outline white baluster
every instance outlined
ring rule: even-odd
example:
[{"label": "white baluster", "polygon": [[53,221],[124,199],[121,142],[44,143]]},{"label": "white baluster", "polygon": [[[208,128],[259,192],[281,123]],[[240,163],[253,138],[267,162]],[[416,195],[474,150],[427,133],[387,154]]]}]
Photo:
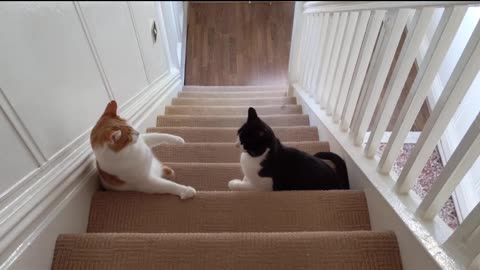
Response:
[{"label": "white baluster", "polygon": [[347,96],[346,104],[342,113],[342,117],[341,127],[343,131],[347,131],[350,126],[355,108],[365,77],[371,58],[380,29],[383,19],[385,15],[386,11],[382,10],[376,10],[371,17],[367,29],[367,33],[364,40],[361,51],[360,61],[358,62],[354,72],[354,78],[349,92]]},{"label": "white baluster", "polygon": [[307,71],[307,84],[306,84],[308,91],[309,94],[312,95],[314,91],[311,89],[313,88],[312,84],[312,80],[313,74],[316,64],[318,60],[320,47],[321,27],[321,23],[323,18],[323,14],[319,14],[315,17],[314,26],[315,24],[314,41],[314,45],[313,50],[311,53],[310,62],[309,67]]},{"label": "white baluster", "polygon": [[345,32],[346,23],[349,16],[348,12],[343,12],[340,17],[339,24],[335,38],[334,44],[333,46],[332,55],[329,62],[328,71],[326,81],[326,86],[322,92],[321,101],[321,108],[326,108],[326,105],[329,99],[330,94],[332,90],[333,81],[335,72],[338,64],[339,59],[340,49],[342,45],[343,39]]},{"label": "white baluster", "polygon": [[332,114],[333,110],[340,92],[340,85],[344,76],[347,59],[350,53],[354,31],[356,28],[359,12],[351,12],[348,17],[348,21],[340,52],[337,68],[335,72],[332,89],[327,103],[327,114],[330,115]]},{"label": "white baluster", "polygon": [[[360,93],[355,97],[357,98],[356,102],[352,107],[354,108],[350,126],[351,130],[350,131],[350,137],[353,141],[354,135],[352,131],[352,127],[358,125],[359,117],[359,111],[365,102],[366,95],[367,89],[374,77],[375,68],[378,62],[378,58],[381,51],[381,45],[384,41],[386,29],[384,21],[384,23],[380,30],[370,61],[363,83],[362,82]],[[388,18],[391,13],[387,13],[385,19],[389,19]],[[350,103],[353,100],[347,99]]]},{"label": "white baluster", "polygon": [[480,155],[480,112],[455,150],[453,154],[442,171],[440,175],[431,188],[431,189],[418,208],[417,213],[424,218],[430,220],[435,216],[460,182],[464,177]]},{"label": "white baluster", "polygon": [[405,28],[406,23],[411,11],[410,9],[400,9],[393,11],[391,19],[391,26],[387,21],[385,37],[381,45],[378,61],[374,68],[373,77],[366,89],[364,102],[361,108],[358,112],[358,118],[360,120],[356,122],[352,129],[355,145],[359,145],[362,143],[382,91],[397,48],[402,34]]},{"label": "white baluster", "polygon": [[333,119],[336,124],[339,121],[347,98],[348,91],[350,88],[351,83],[353,79],[353,73],[358,60],[358,58],[367,27],[371,12],[369,11],[363,11],[360,15],[356,28],[354,32],[354,36],[352,46],[350,52],[348,56],[348,62],[346,66],[345,74],[342,81],[338,97],[334,107]]},{"label": "white baluster", "polygon": [[319,100],[318,91],[320,80],[322,69],[322,63],[324,63],[326,57],[325,53],[327,45],[327,41],[329,33],[331,26],[331,22],[330,18],[333,17],[328,13],[323,13],[323,20],[321,30],[320,44],[319,55],[318,59],[314,68],[313,80],[312,83],[313,95],[315,100]]},{"label": "white baluster", "polygon": [[466,11],[467,7],[457,7],[453,8],[446,8],[436,30],[412,87],[398,116],[402,121],[397,121],[394,125],[393,130],[379,163],[377,170],[381,173],[388,174],[392,167],[396,157],[401,148],[410,129],[413,124],[422,105],[430,89],[432,83],[437,73],[455,35],[462,21]]},{"label": "white baluster", "polygon": [[300,36],[300,41],[298,46],[298,50],[296,58],[295,67],[295,76],[299,83],[300,82],[301,74],[301,72],[302,58],[305,52],[305,46],[307,33],[307,23],[308,25],[307,19],[307,15],[303,14],[302,15],[302,22],[300,30],[301,31]]},{"label": "white baluster", "polygon": [[304,85],[303,86],[307,93],[311,91],[310,90],[308,84],[308,74],[310,73],[313,63],[312,59],[315,53],[315,52],[317,45],[319,31],[318,18],[318,14],[312,14],[311,30],[308,32],[310,38],[309,43],[309,47],[307,52],[307,56],[305,60],[305,68],[303,74],[302,73]]},{"label": "white baluster", "polygon": [[339,13],[334,13],[330,19],[332,24],[329,24],[327,43],[323,55],[325,56],[322,63],[320,76],[320,80],[318,84],[317,95],[317,102],[321,102],[321,98],[325,89],[325,85],[328,71],[329,67],[329,63],[331,58],[334,40],[337,33],[338,24],[339,18]]},{"label": "white baluster", "polygon": [[310,47],[308,48],[307,55],[305,59],[305,69],[303,73],[304,88],[309,92],[310,90],[308,84],[308,74],[309,74],[314,62],[313,59],[315,51],[315,49],[317,45],[318,36],[320,29],[318,26],[318,14],[313,14],[312,17],[312,24],[310,32],[309,30],[310,42]]},{"label": "white baluster", "polygon": [[434,8],[424,8],[417,10],[413,19],[412,28],[408,33],[401,52],[387,88],[383,99],[373,122],[373,128],[367,144],[365,150],[367,157],[372,157],[374,156],[379,145],[384,132],[387,127],[404,86],[409,73],[416,56],[422,40],[433,15]]},{"label": "white baluster", "polygon": [[[297,67],[299,48],[300,43],[301,39],[301,33],[303,24],[302,21],[302,14],[296,10],[294,16],[293,30],[292,31],[291,46],[289,58],[288,72],[289,76],[289,82],[293,82],[297,80]],[[294,8],[297,9],[298,7]]]},{"label": "white baluster", "polygon": [[478,23],[450,77],[435,107],[430,116],[412,153],[398,179],[396,185],[398,192],[403,193],[407,193],[413,185],[444,131],[468,90],[472,82],[475,78],[480,68],[480,23]]},{"label": "white baluster", "polygon": [[313,37],[312,33],[314,28],[313,15],[308,16],[308,24],[306,34],[307,35],[306,40],[306,44],[303,58],[302,63],[302,70],[301,75],[302,80],[302,85],[305,89],[306,83],[306,76],[305,76],[307,69],[307,63],[310,58],[311,51],[312,49]]}]

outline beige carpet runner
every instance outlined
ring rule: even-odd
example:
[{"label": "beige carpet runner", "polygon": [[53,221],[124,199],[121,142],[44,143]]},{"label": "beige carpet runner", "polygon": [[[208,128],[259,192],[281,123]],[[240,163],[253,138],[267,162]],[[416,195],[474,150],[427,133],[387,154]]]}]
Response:
[{"label": "beige carpet runner", "polygon": [[365,193],[357,191],[229,192],[227,184],[229,180],[242,177],[239,161],[239,151],[234,145],[237,130],[244,121],[249,106],[255,107],[260,116],[273,128],[277,136],[286,144],[313,154],[320,151],[329,151],[329,142],[319,142],[317,129],[309,126],[309,120],[293,97],[287,97],[285,87],[270,86],[248,87],[221,87],[187,86],[157,120],[157,127],[148,128],[148,132],[161,132],[182,136],[186,141],[186,145],[161,145],[153,149],[154,155],[176,171],[177,182],[193,186],[198,190],[195,198],[183,201],[172,195],[150,195],[132,192],[111,192],[99,191],[92,198],[87,234],[60,235],[57,241],[52,269],[283,269],[357,269],[361,270],[382,269],[402,269],[397,240],[392,232],[372,232]]}]

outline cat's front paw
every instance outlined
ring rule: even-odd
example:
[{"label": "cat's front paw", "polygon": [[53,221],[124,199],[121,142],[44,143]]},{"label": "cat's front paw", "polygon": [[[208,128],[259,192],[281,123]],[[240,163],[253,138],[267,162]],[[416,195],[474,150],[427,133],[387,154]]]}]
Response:
[{"label": "cat's front paw", "polygon": [[229,181],[228,185],[229,189],[233,191],[240,190],[243,185],[243,181],[238,179],[234,179],[234,180]]},{"label": "cat's front paw", "polygon": [[174,138],[174,143],[177,144],[185,144],[185,141],[182,137],[176,136]]},{"label": "cat's front paw", "polygon": [[187,185],[179,195],[182,200],[185,199],[191,198],[191,197],[195,196],[196,192],[196,190],[192,187],[188,186]]}]

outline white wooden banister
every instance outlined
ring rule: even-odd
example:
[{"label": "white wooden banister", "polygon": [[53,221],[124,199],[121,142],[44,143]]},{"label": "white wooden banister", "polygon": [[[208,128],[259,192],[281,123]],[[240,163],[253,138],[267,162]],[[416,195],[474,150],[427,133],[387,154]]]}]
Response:
[{"label": "white wooden banister", "polygon": [[305,51],[303,52],[304,56],[302,61],[301,70],[301,80],[302,84],[305,84],[306,80],[306,75],[307,67],[310,57],[309,52],[313,51],[312,50],[312,40],[314,36],[312,33],[314,29],[314,22],[313,15],[308,15],[307,18],[307,30],[305,33],[306,36],[305,41]]},{"label": "white wooden banister", "polygon": [[437,144],[444,131],[470,87],[480,68],[480,23],[478,23],[471,36],[442,93],[423,130],[419,139],[398,180],[396,185],[399,192],[403,193],[407,193],[413,185],[424,166]]},{"label": "white wooden banister", "polygon": [[374,11],[367,28],[367,34],[365,37],[359,62],[357,64],[354,74],[354,76],[349,95],[347,95],[347,99],[346,104],[342,113],[341,130],[346,131],[349,129],[360,92],[370,61],[375,45],[386,11],[382,10],[377,10],[379,11]]},{"label": "white wooden banister", "polygon": [[[421,134],[398,179],[390,171],[419,112],[432,88],[442,84],[434,81],[460,28],[465,30],[462,23],[469,7],[473,5],[480,5],[480,1],[463,1],[375,2],[371,1],[355,2],[321,1],[298,4],[302,9],[295,13],[302,18],[295,25],[292,43],[289,76],[293,92],[309,108],[308,113],[320,119],[339,144],[376,190],[403,221],[404,228],[408,228],[435,262],[447,269],[466,269],[480,254],[480,204],[476,205],[472,211],[453,233],[436,215],[461,181],[469,172],[480,155],[480,113],[476,117],[436,181],[424,199],[420,199],[410,191],[420,173],[468,91],[480,68],[480,22],[476,26],[460,56],[438,100],[430,104],[433,109]],[[418,71],[403,103],[398,104],[413,65],[417,59]],[[380,159],[374,159],[389,123],[394,126]],[[398,57],[392,67],[406,23],[412,19]],[[369,125],[373,126],[367,142],[363,144]],[[444,9],[438,22],[436,15],[440,8]],[[393,122],[394,109],[398,107],[400,111]],[[387,83],[389,71],[393,71]],[[417,58],[421,50],[422,58]]]},{"label": "white wooden banister", "polygon": [[[471,6],[480,5],[480,1],[362,1],[344,4],[340,1],[309,1],[304,4],[304,13],[333,12],[355,11],[370,10],[382,10],[391,9],[410,8],[433,7],[465,6]],[[332,2],[334,3],[327,3]]]},{"label": "white wooden banister", "polygon": [[318,14],[318,16],[315,16],[314,21],[314,26],[315,30],[314,35],[314,42],[310,65],[306,73],[307,77],[306,84],[308,88],[310,94],[314,94],[311,90],[313,86],[313,76],[315,68],[315,66],[318,66],[320,46],[321,44],[322,31],[321,23],[323,18],[323,14]]},{"label": "white wooden banister", "polygon": [[326,42],[325,42],[328,32],[328,26],[329,14],[320,14],[321,18],[320,19],[320,27],[319,44],[318,48],[316,52],[316,61],[311,73],[312,77],[311,79],[311,83],[308,90],[310,95],[314,97],[316,89],[319,82],[319,77],[318,75],[321,71],[321,65],[323,58],[323,54]]},{"label": "white wooden banister", "polygon": [[360,15],[357,26],[354,32],[355,36],[354,35],[352,47],[347,58],[348,63],[346,69],[341,85],[340,92],[336,101],[334,108],[334,113],[333,118],[335,122],[339,121],[345,105],[347,97],[348,92],[350,88],[353,77],[354,70],[358,59],[361,47],[365,34],[370,17],[371,13],[370,11],[363,11]]},{"label": "white wooden banister", "polygon": [[378,61],[373,71],[373,77],[366,89],[366,95],[358,116],[359,121],[356,122],[351,132],[353,133],[354,139],[354,144],[359,145],[362,143],[369,124],[373,115],[374,111],[382,90],[397,48],[411,10],[407,9],[400,9],[391,14],[391,20],[388,20],[386,26],[386,33],[381,45]]},{"label": "white wooden banister", "polygon": [[318,66],[314,72],[314,77],[312,89],[309,91],[313,96],[318,101],[317,97],[320,90],[321,76],[325,63],[325,59],[327,58],[326,53],[328,45],[328,38],[330,34],[332,21],[332,15],[325,13],[323,17],[321,29],[321,36],[319,52],[319,61],[317,64]]},{"label": "white wooden banister", "polygon": [[[317,50],[318,44],[318,39],[320,27],[319,26],[319,18],[318,14],[313,14],[311,15],[312,25],[312,31],[309,36],[310,36],[310,46],[308,50],[310,52],[314,52]],[[306,86],[310,88],[310,77],[309,75],[312,71],[316,54],[317,53],[312,53],[306,60],[305,71],[303,75],[303,80]]]},{"label": "white wooden banister", "polygon": [[412,87],[397,118],[402,120],[395,123],[392,130],[392,134],[389,139],[378,165],[378,171],[385,174],[389,173],[393,165],[395,159],[408,134],[423,103],[431,88],[432,83],[451,44],[466,12],[466,7],[446,8],[432,39],[429,47],[415,79]]},{"label": "white wooden banister", "polygon": [[338,93],[340,89],[340,85],[342,81],[344,75],[347,58],[349,55],[353,37],[357,22],[359,13],[357,12],[353,12],[349,14],[349,15],[345,33],[342,44],[340,50],[341,54],[339,56],[338,64],[335,73],[331,93],[328,100],[327,105],[327,113],[332,114],[335,105],[338,97]]},{"label": "white wooden banister", "polygon": [[317,102],[324,103],[320,98],[324,96],[323,93],[325,91],[325,87],[327,76],[327,74],[331,58],[334,41],[337,31],[339,19],[339,13],[335,13],[331,16],[328,28],[327,43],[324,49],[322,63],[321,71],[320,75],[320,79],[316,93],[317,98]]},{"label": "white wooden banister", "polygon": [[326,108],[327,103],[332,89],[332,85],[335,71],[337,66],[340,50],[341,45],[345,31],[346,24],[348,17],[348,13],[340,13],[340,16],[337,29],[336,28],[336,33],[334,36],[334,41],[332,45],[332,54],[329,61],[326,77],[325,85],[322,91],[321,100],[321,104],[320,102],[322,108]]},{"label": "white wooden banister", "polygon": [[434,9],[432,8],[423,8],[417,10],[412,23],[413,29],[408,33],[401,52],[387,88],[385,94],[373,123],[373,129],[371,133],[365,150],[367,157],[372,157],[374,156],[389,122],[401,93],[406,80],[419,49],[421,42],[433,15]]},{"label": "white wooden banister", "polygon": [[417,213],[426,219],[432,220],[448,198],[475,162],[480,155],[480,112],[469,129],[442,171],[440,175],[431,188],[431,189],[418,208]]}]

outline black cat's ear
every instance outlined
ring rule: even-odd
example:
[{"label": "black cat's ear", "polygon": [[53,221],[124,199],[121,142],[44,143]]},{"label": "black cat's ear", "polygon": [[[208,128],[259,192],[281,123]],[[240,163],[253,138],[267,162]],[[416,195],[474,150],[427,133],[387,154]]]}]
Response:
[{"label": "black cat's ear", "polygon": [[256,111],[254,108],[250,107],[248,110],[248,121],[254,120],[258,118]]}]

